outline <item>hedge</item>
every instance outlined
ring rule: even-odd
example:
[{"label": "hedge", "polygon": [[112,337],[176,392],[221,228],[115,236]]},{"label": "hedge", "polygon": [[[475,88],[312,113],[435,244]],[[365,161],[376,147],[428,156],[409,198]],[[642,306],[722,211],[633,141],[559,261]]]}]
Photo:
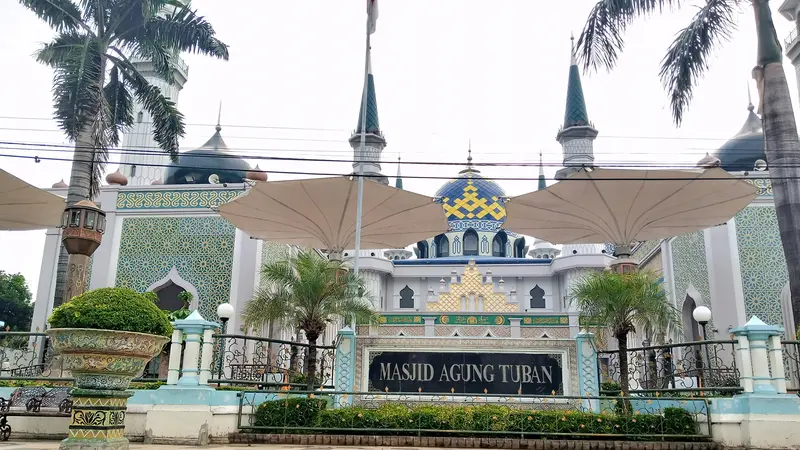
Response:
[{"label": "hedge", "polygon": [[569,435],[574,437],[593,435],[670,435],[695,436],[699,434],[699,428],[693,416],[682,408],[665,408],[663,414],[598,414],[569,410],[527,410],[498,405],[460,406],[451,405],[409,406],[393,403],[384,403],[379,408],[348,407],[333,409],[325,409],[325,399],[291,398],[261,403],[255,414],[255,426],[272,429],[282,429],[294,433],[310,432],[330,434],[337,434],[345,430],[347,434],[394,435],[415,434],[456,436],[469,435],[518,436],[523,433],[527,435]]}]

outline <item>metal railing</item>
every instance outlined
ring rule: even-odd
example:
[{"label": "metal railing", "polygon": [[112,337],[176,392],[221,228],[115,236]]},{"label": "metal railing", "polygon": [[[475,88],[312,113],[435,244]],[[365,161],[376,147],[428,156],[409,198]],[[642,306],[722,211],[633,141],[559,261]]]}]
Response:
[{"label": "metal railing", "polygon": [[[74,380],[68,370],[63,369],[61,360],[51,347],[48,335],[40,332],[0,332],[0,382],[27,382],[43,384],[69,384]],[[159,374],[159,363],[161,359],[157,356],[148,366],[142,375],[133,381],[142,382],[165,381]]]},{"label": "metal railing", "polygon": [[682,440],[707,440],[711,438],[709,403],[707,398],[621,397],[507,395],[473,395],[417,392],[407,393],[375,392],[318,392],[301,391],[268,394],[246,391],[239,394],[238,428],[244,432],[296,434],[338,434],[436,436],[481,436],[522,438],[545,437],[581,439]]},{"label": "metal railing", "polygon": [[794,27],[790,32],[784,40],[784,45],[787,50],[797,41],[799,36],[800,30],[799,31],[797,27]]},{"label": "metal railing", "polygon": [[784,365],[785,376],[787,381],[787,391],[793,393],[800,393],[800,340],[784,340],[782,343],[782,350]]},{"label": "metal railing", "polygon": [[283,389],[304,389],[308,386],[309,366],[309,356],[313,353],[316,360],[316,368],[314,380],[314,386],[328,389],[333,388],[333,379],[335,356],[335,347],[319,345],[312,351],[310,344],[297,342],[234,334],[214,334],[215,353],[211,368],[212,376],[211,383],[231,385],[242,385],[262,389],[278,390]]},{"label": "metal railing", "polygon": [[[641,347],[628,349],[628,371],[627,376],[631,392],[705,392],[719,394],[729,394],[741,391],[738,368],[736,364],[735,341],[729,340],[719,340]],[[598,370],[601,383],[619,383],[621,376],[619,351],[598,351]],[[614,394],[619,391],[601,388],[601,393]]]}]

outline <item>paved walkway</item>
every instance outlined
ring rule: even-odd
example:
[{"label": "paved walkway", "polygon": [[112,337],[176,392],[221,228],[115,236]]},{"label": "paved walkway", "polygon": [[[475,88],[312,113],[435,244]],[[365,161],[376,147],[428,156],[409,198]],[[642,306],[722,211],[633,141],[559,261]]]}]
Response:
[{"label": "paved walkway", "polygon": [[[173,446],[161,445],[146,445],[139,443],[131,443],[130,450],[212,450],[241,449],[249,447],[257,447],[264,450],[371,450],[386,449],[386,447],[362,447],[350,446],[346,447],[326,446],[300,446],[288,445],[254,444],[250,445],[244,444],[218,445],[211,445],[203,447],[177,445]],[[0,441],[0,450],[58,450],[59,441],[35,441],[11,440],[6,442]],[[399,447],[403,449],[413,449],[409,447]]]}]

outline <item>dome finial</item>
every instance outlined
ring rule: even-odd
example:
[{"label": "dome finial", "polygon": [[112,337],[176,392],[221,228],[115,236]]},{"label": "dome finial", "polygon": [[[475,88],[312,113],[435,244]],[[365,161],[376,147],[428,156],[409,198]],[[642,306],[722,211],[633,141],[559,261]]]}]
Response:
[{"label": "dome finial", "polygon": [[571,45],[571,65],[577,65],[575,42],[574,34],[571,30],[571,37],[570,35]]},{"label": "dome finial", "polygon": [[747,109],[752,112],[754,110],[754,106],[752,102],[750,85],[748,81],[747,86],[748,104]]},{"label": "dome finial", "polygon": [[468,154],[467,161],[465,169],[464,169],[459,172],[460,174],[469,173],[479,173],[480,171],[474,168],[473,163],[472,153],[471,146],[471,140],[470,138],[468,145]]},{"label": "dome finial", "polygon": [[215,128],[217,132],[221,131],[221,117],[222,101],[220,101],[219,104],[218,112],[218,116],[217,123]]}]

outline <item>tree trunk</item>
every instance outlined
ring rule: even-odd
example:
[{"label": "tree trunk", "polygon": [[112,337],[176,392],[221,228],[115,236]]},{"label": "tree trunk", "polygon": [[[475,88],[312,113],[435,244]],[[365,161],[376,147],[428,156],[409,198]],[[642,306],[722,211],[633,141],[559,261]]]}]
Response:
[{"label": "tree trunk", "polygon": [[314,390],[316,384],[317,362],[317,348],[316,343],[320,333],[306,331],[306,336],[309,345],[306,371],[307,379],[307,390],[311,391]]},{"label": "tree trunk", "polygon": [[82,200],[91,200],[91,191],[94,155],[93,148],[94,144],[89,132],[83,131],[79,136],[75,144],[70,180],[67,196],[67,204],[71,206]]},{"label": "tree trunk", "polygon": [[786,77],[782,64],[781,48],[774,28],[768,0],[753,0],[758,34],[758,65],[752,72],[759,85],[762,118],[768,167],[774,195],[774,201],[790,284],[792,312],[795,323],[800,323],[800,145]]},{"label": "tree trunk", "polygon": [[619,380],[621,395],[627,397],[629,389],[628,355],[627,333],[622,333],[615,336],[618,342],[619,361],[620,371],[620,378]]}]

